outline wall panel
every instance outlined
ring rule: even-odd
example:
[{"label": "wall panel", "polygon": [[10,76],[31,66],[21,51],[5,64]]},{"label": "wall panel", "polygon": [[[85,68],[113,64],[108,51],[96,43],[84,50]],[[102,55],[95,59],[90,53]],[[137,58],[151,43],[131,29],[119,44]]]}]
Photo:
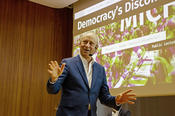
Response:
[{"label": "wall panel", "polygon": [[[0,61],[0,89],[1,93],[0,98],[0,116],[55,116],[55,111],[54,109],[59,102],[60,94],[54,95],[49,95],[46,90],[46,84],[49,76],[47,72],[48,64],[50,60],[56,60],[60,61],[63,57],[67,57],[71,56],[72,36],[72,9],[58,9],[58,10],[50,8],[26,1],[27,0],[2,0],[0,3]],[[68,47],[63,46],[63,44],[67,44]]]}]

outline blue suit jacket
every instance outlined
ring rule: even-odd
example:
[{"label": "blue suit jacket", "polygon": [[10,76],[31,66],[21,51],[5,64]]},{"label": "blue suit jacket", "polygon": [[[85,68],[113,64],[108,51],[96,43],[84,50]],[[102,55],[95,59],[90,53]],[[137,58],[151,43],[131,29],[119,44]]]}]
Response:
[{"label": "blue suit jacket", "polygon": [[90,89],[89,87],[85,71],[81,60],[79,54],[78,56],[70,58],[64,59],[63,58],[62,63],[66,63],[66,65],[62,74],[54,84],[47,83],[47,89],[48,93],[55,94],[62,88],[62,95],[61,99],[60,104],[57,111],[57,116],[87,116],[88,110],[88,104],[92,105],[91,106],[91,116],[96,116],[96,104],[97,98],[99,98],[101,103],[118,110],[120,107],[115,105],[115,97],[110,95],[109,90],[106,79],[106,76],[104,68],[99,64],[95,62],[92,67],[93,67],[92,78],[92,84]]}]

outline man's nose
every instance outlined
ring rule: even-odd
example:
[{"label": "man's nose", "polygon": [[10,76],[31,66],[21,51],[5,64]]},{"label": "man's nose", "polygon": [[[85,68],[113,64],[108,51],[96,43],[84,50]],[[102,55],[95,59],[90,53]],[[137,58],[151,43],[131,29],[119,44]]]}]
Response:
[{"label": "man's nose", "polygon": [[86,47],[90,47],[90,43],[88,41],[86,44]]}]

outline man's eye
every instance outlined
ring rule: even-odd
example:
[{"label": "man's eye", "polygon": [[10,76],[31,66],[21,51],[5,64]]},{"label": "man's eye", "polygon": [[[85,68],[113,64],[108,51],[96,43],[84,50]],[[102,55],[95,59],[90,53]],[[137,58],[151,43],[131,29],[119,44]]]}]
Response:
[{"label": "man's eye", "polygon": [[92,46],[96,45],[94,43],[90,43],[91,47]]},{"label": "man's eye", "polygon": [[84,41],[82,42],[85,44],[88,42]]}]

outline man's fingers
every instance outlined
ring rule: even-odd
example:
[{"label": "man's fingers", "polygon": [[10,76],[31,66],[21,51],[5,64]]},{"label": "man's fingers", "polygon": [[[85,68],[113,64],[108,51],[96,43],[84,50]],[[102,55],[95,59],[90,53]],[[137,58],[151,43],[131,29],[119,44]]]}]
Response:
[{"label": "man's fingers", "polygon": [[128,97],[128,100],[136,100],[136,98],[134,97]]},{"label": "man's fingers", "polygon": [[54,62],[55,61],[51,61],[52,66],[55,67],[56,66]]},{"label": "man's fingers", "polygon": [[128,100],[128,104],[135,104],[135,102],[129,101]]},{"label": "man's fingers", "polygon": [[55,65],[58,66],[59,66],[57,61],[54,61]]},{"label": "man's fingers", "polygon": [[130,89],[128,90],[127,90],[122,94],[127,94],[132,91],[134,90]]},{"label": "man's fingers", "polygon": [[49,67],[52,71],[54,68],[52,64],[49,64]]},{"label": "man's fingers", "polygon": [[128,97],[136,97],[136,94],[127,94]]},{"label": "man's fingers", "polygon": [[48,73],[51,74],[52,74],[52,71],[48,69]]},{"label": "man's fingers", "polygon": [[66,64],[67,63],[63,63],[61,66],[61,72],[63,72],[64,68]]}]

